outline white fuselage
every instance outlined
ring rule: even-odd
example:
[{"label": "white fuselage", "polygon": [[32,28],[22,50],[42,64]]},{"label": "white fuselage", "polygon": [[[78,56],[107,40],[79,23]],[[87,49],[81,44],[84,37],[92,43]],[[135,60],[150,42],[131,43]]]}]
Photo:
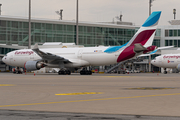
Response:
[{"label": "white fuselage", "polygon": [[[62,57],[71,61],[72,63],[65,64],[65,67],[72,67],[87,66],[91,65],[92,66],[106,65],[113,64],[117,63],[117,59],[120,53],[120,51],[119,51],[112,53],[105,53],[104,50],[105,50],[109,47],[88,47],[84,48],[58,48],[40,49],[40,50],[46,53],[52,53],[55,55]],[[23,50],[19,50],[13,51],[7,54],[7,56],[2,59],[6,59],[6,64],[8,64],[12,66],[24,67],[24,64],[28,61],[35,61],[43,59],[33,51],[30,49],[21,49]],[[58,67],[58,65],[49,65],[49,67]]]},{"label": "white fuselage", "polygon": [[151,62],[152,64],[158,67],[167,68],[176,68],[179,63],[180,65],[180,54],[165,54],[167,55],[162,55],[157,57],[153,60]]}]

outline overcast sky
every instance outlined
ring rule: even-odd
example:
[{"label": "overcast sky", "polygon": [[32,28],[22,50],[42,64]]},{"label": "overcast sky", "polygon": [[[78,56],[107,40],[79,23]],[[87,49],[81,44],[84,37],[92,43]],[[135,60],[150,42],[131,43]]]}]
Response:
[{"label": "overcast sky", "polygon": [[[128,22],[132,22],[136,25],[142,25],[144,21],[145,21],[149,14],[149,0],[79,0],[79,21],[98,22],[111,22],[115,16],[120,15],[120,12],[122,12],[123,16],[122,20]],[[59,19],[59,16],[54,12],[63,9],[63,20],[75,20],[76,18],[76,0],[31,0],[32,4],[32,17],[35,18]],[[176,17],[178,19],[180,19],[180,0],[155,0],[152,4],[152,11],[162,11],[162,13],[159,24],[162,25],[169,25],[168,21],[174,19],[173,10],[175,8],[177,12]],[[29,0],[1,0],[2,8],[1,6],[2,14],[1,12],[2,15],[11,16],[17,16],[28,17],[28,6]]]}]

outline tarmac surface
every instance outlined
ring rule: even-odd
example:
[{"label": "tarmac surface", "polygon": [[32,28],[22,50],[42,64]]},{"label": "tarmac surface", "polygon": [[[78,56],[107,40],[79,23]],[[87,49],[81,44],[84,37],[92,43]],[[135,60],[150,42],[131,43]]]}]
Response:
[{"label": "tarmac surface", "polygon": [[43,120],[88,120],[129,120],[140,119],[145,120],[149,119],[160,120],[180,120],[180,74],[139,73],[134,74],[101,74],[85,75],[73,74],[69,76],[67,75],[58,75],[55,73],[49,73],[47,74],[39,73],[35,75],[31,73],[23,74],[0,73],[0,120],[27,120],[31,119],[36,120],[42,119]]}]

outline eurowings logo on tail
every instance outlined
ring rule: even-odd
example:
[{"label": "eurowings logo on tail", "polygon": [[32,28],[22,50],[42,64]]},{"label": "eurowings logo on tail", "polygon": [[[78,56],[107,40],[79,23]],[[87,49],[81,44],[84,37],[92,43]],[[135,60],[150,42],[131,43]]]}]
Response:
[{"label": "eurowings logo on tail", "polygon": [[[161,13],[161,11],[156,11],[158,12],[153,12],[148,18],[145,22],[133,37],[128,43],[120,54],[117,60],[117,62],[120,62],[131,58],[136,56],[137,53],[140,53],[145,51],[147,52],[151,50],[147,49],[147,48],[152,46],[152,44],[154,37],[157,26]],[[154,45],[153,48],[155,48]]]}]

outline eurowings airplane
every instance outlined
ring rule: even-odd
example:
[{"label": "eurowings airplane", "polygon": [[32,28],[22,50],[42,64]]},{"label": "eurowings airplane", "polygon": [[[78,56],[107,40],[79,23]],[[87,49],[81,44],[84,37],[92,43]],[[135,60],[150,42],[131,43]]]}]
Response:
[{"label": "eurowings airplane", "polygon": [[167,74],[166,68],[177,68],[180,72],[180,54],[163,54],[165,55],[158,56],[150,62],[155,66],[164,68],[164,74]]},{"label": "eurowings airplane", "polygon": [[[156,49],[156,46],[152,46],[152,44],[157,26],[161,14],[160,10],[152,13],[141,27],[132,38],[129,42],[124,45],[120,46],[106,47],[96,47],[74,48],[58,48],[40,49],[38,48],[38,44],[35,45],[33,49],[26,49],[13,51],[7,54],[2,60],[5,63],[11,66],[23,67],[28,71],[33,71],[38,70],[44,67],[56,68],[60,68],[59,74],[71,74],[70,70],[64,68],[78,68],[88,66],[97,66],[115,64],[132,58],[145,53],[152,51]],[[80,71],[81,76],[82,75],[87,75],[92,74],[92,72],[87,70],[84,70]]]}]

